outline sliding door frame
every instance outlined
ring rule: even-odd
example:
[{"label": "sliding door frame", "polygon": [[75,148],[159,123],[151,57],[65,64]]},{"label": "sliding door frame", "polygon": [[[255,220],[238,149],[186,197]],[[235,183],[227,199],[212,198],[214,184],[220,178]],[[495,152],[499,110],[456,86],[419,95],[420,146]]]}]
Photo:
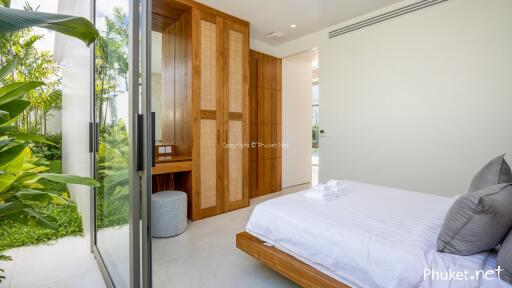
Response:
[{"label": "sliding door frame", "polygon": [[[129,187],[129,272],[130,288],[152,288],[151,279],[151,201],[152,182],[151,184],[152,148],[149,144],[152,138],[151,103],[150,94],[151,72],[151,8],[152,0],[130,0],[129,9],[129,41],[128,45],[129,79],[128,87],[129,91],[129,164],[130,170]],[[96,157],[98,138],[95,108],[95,44],[90,51],[91,62],[90,101],[91,106],[90,115],[91,122],[90,129],[91,175],[96,178]],[[91,188],[91,205],[90,214],[91,226],[91,250],[95,257],[108,287],[115,288],[114,284],[97,245],[96,214],[96,188]],[[91,0],[91,20],[95,25],[96,15],[96,0]],[[143,119],[142,130],[138,124],[141,115]],[[141,87],[139,87],[139,77],[141,77]],[[138,59],[142,51],[142,59]],[[142,159],[137,156],[142,155]]]},{"label": "sliding door frame", "polygon": [[152,0],[141,0],[141,52],[142,58],[141,75],[141,106],[141,110],[144,116],[144,134],[143,139],[144,147],[143,164],[144,168],[141,177],[142,186],[141,191],[141,217],[142,233],[140,246],[141,250],[142,263],[141,267],[142,283],[141,287],[148,288],[152,288],[152,243],[151,220],[152,173],[152,168],[154,165],[155,154],[154,156],[155,135],[151,101],[151,61],[152,17]]}]

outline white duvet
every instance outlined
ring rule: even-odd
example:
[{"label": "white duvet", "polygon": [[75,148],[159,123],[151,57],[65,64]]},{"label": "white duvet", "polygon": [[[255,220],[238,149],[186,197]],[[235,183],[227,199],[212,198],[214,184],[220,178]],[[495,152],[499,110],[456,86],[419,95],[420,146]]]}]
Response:
[{"label": "white duvet", "polygon": [[463,280],[433,280],[429,277],[424,277],[425,269],[433,269],[438,272],[467,271],[472,275],[478,271],[489,267],[484,267],[489,255],[484,253],[466,257],[440,253],[436,252],[436,240],[446,213],[455,199],[348,181],[344,181],[351,191],[346,195],[330,202],[317,201],[304,197],[305,191],[294,193],[267,201],[256,206],[246,227],[247,232],[299,259],[336,279],[353,287],[511,287],[499,279],[485,280],[467,277]]}]

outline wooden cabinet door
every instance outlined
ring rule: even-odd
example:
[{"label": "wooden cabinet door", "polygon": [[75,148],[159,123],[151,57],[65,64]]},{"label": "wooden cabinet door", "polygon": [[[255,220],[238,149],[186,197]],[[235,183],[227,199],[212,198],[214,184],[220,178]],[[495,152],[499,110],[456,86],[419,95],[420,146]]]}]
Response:
[{"label": "wooden cabinet door", "polygon": [[257,166],[250,172],[257,175],[257,189],[253,189],[251,197],[257,197],[280,191],[282,184],[281,171],[282,167],[281,160],[282,156],[281,145],[281,73],[281,59],[257,52],[252,54],[255,59],[252,63],[258,67],[250,71],[258,74],[250,76],[256,83],[257,89],[252,93],[258,93],[252,97],[257,97],[257,116],[250,119],[258,122],[255,126],[254,122],[252,127],[257,126],[257,137],[259,145],[256,153],[257,161]]},{"label": "wooden cabinet door", "polygon": [[223,105],[222,64],[219,60],[223,44],[222,19],[197,10],[193,11],[193,38],[197,44],[194,48],[194,77],[193,88],[197,98],[193,100],[196,113],[194,120],[194,149],[193,160],[195,164],[193,175],[194,206],[193,216],[194,220],[203,218],[218,214],[222,212],[223,201],[222,197],[223,189],[222,173],[223,169],[223,152],[221,146],[223,123]]},{"label": "wooden cabinet door", "polygon": [[249,142],[249,121],[248,117],[249,101],[248,95],[249,91],[249,70],[248,63],[249,59],[248,36],[248,28],[225,20],[223,25],[224,39],[224,58],[225,76],[224,83],[225,91],[224,110],[223,114],[224,138],[227,145],[223,145],[224,153],[224,210],[227,211],[244,207],[249,205],[249,179],[248,175],[249,155],[249,148],[246,146]]}]

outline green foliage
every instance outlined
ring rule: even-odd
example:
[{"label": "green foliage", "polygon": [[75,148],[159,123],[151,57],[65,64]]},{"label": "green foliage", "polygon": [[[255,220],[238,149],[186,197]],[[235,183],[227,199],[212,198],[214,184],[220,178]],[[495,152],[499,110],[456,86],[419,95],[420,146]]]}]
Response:
[{"label": "green foliage", "polygon": [[[29,89],[20,92],[31,104],[15,122],[19,129],[29,132],[34,131],[46,133],[46,123],[51,111],[60,109],[62,96],[61,89],[61,85],[60,68],[55,61],[51,52],[38,50],[35,46],[36,41],[43,38],[43,35],[34,35],[31,29],[25,29],[23,30],[5,34],[0,34],[0,65],[5,64],[5,69],[0,70],[0,75],[4,76],[2,81],[6,86],[13,85],[35,85],[40,84],[34,89]],[[32,9],[28,4],[26,9]]]},{"label": "green foliage", "polygon": [[106,17],[105,22],[105,31],[102,31],[96,43],[95,58],[95,94],[98,122],[102,125],[107,125],[107,114],[110,110],[112,120],[116,118],[114,104],[117,96],[127,90],[128,84],[128,18],[126,13],[119,7],[114,7],[112,18]]},{"label": "green foliage", "polygon": [[9,6],[9,1],[3,0],[1,4],[5,5],[5,7],[0,7],[0,33],[4,34],[21,30],[26,28],[30,28],[36,26],[56,31],[60,33],[80,39],[88,46],[94,42],[98,38],[98,33],[91,22],[82,17],[73,16],[39,12],[5,8]]},{"label": "green foliage", "polygon": [[[82,235],[82,225],[80,216],[77,211],[76,206],[70,205],[42,204],[36,202],[32,204],[36,210],[49,214],[57,219],[58,230],[51,230],[35,226],[31,226],[23,225],[13,221],[4,221],[0,227],[0,251],[23,246],[42,244],[52,240],[67,236],[75,236]],[[66,185],[42,179],[41,183],[44,187],[43,191],[59,196],[65,199],[69,197]],[[52,173],[61,173],[61,161],[50,161],[49,168]]]},{"label": "green foliage", "polygon": [[[53,182],[79,184],[93,186],[100,185],[93,179],[55,173],[43,173],[48,171],[48,162],[33,155],[29,146],[36,137],[22,137],[13,133],[13,122],[21,112],[27,118],[26,102],[19,102],[20,98],[25,97],[30,103],[35,102],[31,97],[43,84],[47,87],[51,87],[53,83],[44,83],[39,80],[52,80],[44,77],[50,75],[47,70],[55,71],[45,65],[51,61],[51,54],[45,53],[38,54],[34,51],[33,44],[42,37],[35,35],[30,35],[30,27],[37,26],[46,28],[81,39],[88,45],[96,40],[98,33],[91,22],[83,18],[63,15],[36,12],[27,5],[26,10],[9,9],[10,0],[2,0],[0,10],[0,51],[5,52],[0,54],[0,80],[4,85],[0,87],[0,104],[2,108],[0,112],[0,228],[9,223],[25,227],[32,226],[47,229],[53,231],[58,231],[59,223],[57,216],[52,214],[53,210],[45,211],[39,206],[58,205],[65,207],[73,207],[72,203],[68,200],[67,193],[61,194],[45,191],[43,184],[45,179]],[[43,79],[30,79],[28,72],[37,72]],[[18,65],[20,60],[25,62],[26,66]],[[34,56],[35,52],[36,57],[25,57],[29,55]],[[53,91],[50,95],[56,95]]]},{"label": "green foliage", "polygon": [[99,182],[104,184],[97,191],[97,197],[98,201],[97,206],[98,223],[97,224],[99,228],[110,227],[125,224],[128,218],[128,203],[127,198],[129,194],[129,154],[128,135],[125,123],[120,119],[113,125],[103,126],[100,140],[99,149],[97,154],[99,166]]},{"label": "green foliage", "polygon": [[[38,141],[31,145],[32,152],[39,157],[44,158],[48,160],[56,160],[61,159],[62,155],[62,133],[53,133],[45,135],[39,135],[41,139],[46,141]],[[37,140],[32,140],[35,141]]]}]

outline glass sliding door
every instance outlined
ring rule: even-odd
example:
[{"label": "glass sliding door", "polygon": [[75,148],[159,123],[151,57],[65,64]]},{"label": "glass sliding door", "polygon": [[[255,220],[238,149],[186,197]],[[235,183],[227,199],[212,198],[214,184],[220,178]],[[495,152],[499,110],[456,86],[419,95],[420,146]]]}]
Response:
[{"label": "glass sliding door", "polygon": [[95,131],[94,163],[95,177],[102,185],[95,190],[94,213],[93,250],[109,286],[118,287],[150,287],[143,280],[150,268],[145,262],[150,248],[147,244],[148,219],[145,218],[148,213],[146,193],[150,187],[151,165],[148,165],[151,145],[147,145],[150,126],[145,108],[149,90],[145,88],[148,84],[144,79],[148,68],[145,58],[147,41],[141,34],[141,29],[147,25],[143,10],[147,8],[147,0],[122,0],[108,1],[96,0],[94,4],[95,23],[100,35],[95,45],[94,56],[94,111],[93,120]]}]

